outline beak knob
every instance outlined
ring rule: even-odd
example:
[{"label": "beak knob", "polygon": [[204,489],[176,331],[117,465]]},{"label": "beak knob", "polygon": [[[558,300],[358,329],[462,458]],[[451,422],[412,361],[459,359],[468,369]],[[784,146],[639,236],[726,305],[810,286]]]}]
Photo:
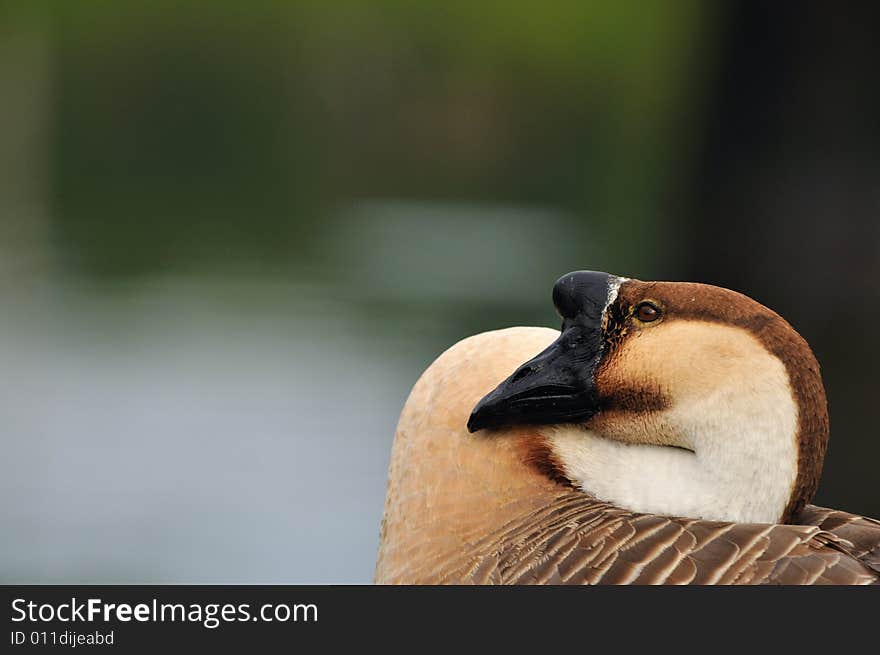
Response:
[{"label": "beak knob", "polygon": [[587,271],[575,271],[562,276],[556,282],[553,289],[553,301],[559,315],[565,320],[573,320],[580,316],[593,321],[599,320],[607,302],[610,285],[613,276],[605,272]]}]

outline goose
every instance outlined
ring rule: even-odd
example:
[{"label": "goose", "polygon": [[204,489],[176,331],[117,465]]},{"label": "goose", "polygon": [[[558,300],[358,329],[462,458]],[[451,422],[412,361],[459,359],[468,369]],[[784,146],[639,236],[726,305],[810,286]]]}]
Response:
[{"label": "goose", "polygon": [[401,413],[391,454],[374,582],[381,584],[873,584],[880,582],[880,521],[809,504],[817,488],[829,434],[825,394],[818,364],[807,342],[779,315],[743,294],[719,287],[689,282],[648,282],[592,271],[566,273],[553,286],[553,301],[562,321],[561,330],[515,326],[462,339],[436,359],[416,382]]}]

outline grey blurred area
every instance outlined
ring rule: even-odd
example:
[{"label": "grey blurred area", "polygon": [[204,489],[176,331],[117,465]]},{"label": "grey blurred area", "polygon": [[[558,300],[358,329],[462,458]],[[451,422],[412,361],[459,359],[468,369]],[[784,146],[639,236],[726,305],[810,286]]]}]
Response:
[{"label": "grey blurred area", "polygon": [[390,447],[399,410],[418,375],[442,350],[471,333],[518,324],[556,326],[549,290],[559,274],[584,267],[648,279],[692,279],[737,288],[781,312],[813,345],[823,366],[831,406],[832,441],[818,502],[880,516],[874,471],[880,454],[870,410],[877,384],[869,373],[879,352],[872,337],[877,301],[878,88],[873,80],[878,51],[867,15],[827,24],[810,9],[797,24],[762,4],[681,2],[650,7],[599,2],[543,6],[520,2],[501,4],[366,2],[63,4],[8,3],[0,8],[0,419],[3,430],[0,469],[0,582],[363,583],[372,579]]}]

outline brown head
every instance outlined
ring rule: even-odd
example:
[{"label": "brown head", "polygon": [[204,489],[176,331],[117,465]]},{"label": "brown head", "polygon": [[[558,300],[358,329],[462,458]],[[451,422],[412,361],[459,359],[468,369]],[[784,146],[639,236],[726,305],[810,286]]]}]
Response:
[{"label": "brown head", "polygon": [[555,474],[590,492],[638,510],[735,520],[787,521],[811,499],[816,490],[828,439],[828,415],[818,364],[805,340],[778,314],[740,293],[709,285],[677,282],[646,282],[581,270],[564,276],[554,285],[554,301],[563,321],[561,334],[547,349],[525,363],[476,406],[468,423],[471,431],[517,425],[544,426],[546,462],[555,466]]}]

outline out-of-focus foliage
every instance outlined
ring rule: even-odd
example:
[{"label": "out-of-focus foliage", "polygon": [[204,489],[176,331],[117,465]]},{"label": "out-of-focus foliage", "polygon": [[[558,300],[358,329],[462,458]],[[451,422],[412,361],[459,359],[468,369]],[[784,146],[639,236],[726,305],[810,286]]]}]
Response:
[{"label": "out-of-focus foliage", "polygon": [[51,15],[55,114],[53,118],[53,220],[67,252],[60,254],[91,274],[125,274],[207,265],[276,267],[286,262],[322,275],[311,240],[317,226],[342,205],[364,198],[401,198],[549,206],[566,209],[578,220],[570,228],[579,238],[601,244],[618,266],[644,271],[657,264],[658,216],[669,212],[668,193],[677,189],[680,158],[688,154],[693,87],[701,79],[707,9],[698,3],[565,3],[542,8],[526,3],[415,3],[381,2],[175,4],[69,3]]}]

